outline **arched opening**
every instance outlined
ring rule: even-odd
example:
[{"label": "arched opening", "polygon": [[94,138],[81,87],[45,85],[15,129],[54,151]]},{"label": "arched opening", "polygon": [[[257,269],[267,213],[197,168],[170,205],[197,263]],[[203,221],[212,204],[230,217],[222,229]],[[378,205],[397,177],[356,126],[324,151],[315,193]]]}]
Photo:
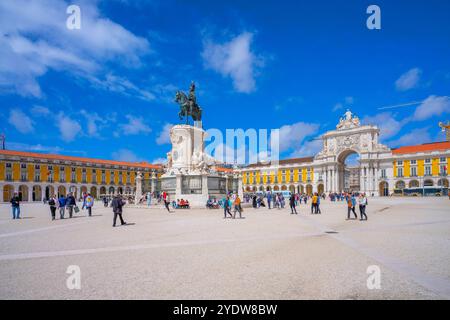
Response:
[{"label": "arched opening", "polygon": [[9,202],[12,197],[13,197],[14,191],[14,187],[11,185],[5,185],[3,188],[3,201],[8,202]]},{"label": "arched opening", "polygon": [[125,190],[125,194],[127,195],[131,195],[132,193],[131,192],[131,188],[127,187]]},{"label": "arched opening", "polygon": [[323,184],[319,184],[318,187],[317,191],[318,189],[318,194],[320,195],[324,193],[324,186]]},{"label": "arched opening", "polygon": [[299,192],[300,194],[304,194],[305,192],[305,190],[303,189],[305,189],[303,185],[300,185],[299,188]]},{"label": "arched opening", "polygon": [[340,153],[337,159],[338,165],[338,185],[339,189],[338,192],[343,191],[348,192],[361,191],[360,180],[360,170],[361,172],[360,163],[360,159],[359,155],[355,150],[347,149]]},{"label": "arched opening", "polygon": [[28,201],[28,187],[26,185],[22,185],[20,186],[19,187],[19,197],[20,201]]},{"label": "arched opening", "polygon": [[275,191],[279,191],[279,187],[278,186],[274,186],[273,190]]},{"label": "arched opening", "polygon": [[67,192],[66,194],[66,188],[63,186],[59,186],[58,189],[58,199],[61,196],[66,196]]},{"label": "arched opening", "polygon": [[399,190],[401,190],[405,189],[405,182],[401,180],[399,181],[397,181],[395,185],[395,188]]},{"label": "arched opening", "polygon": [[78,199],[77,189],[76,186],[70,186],[69,189],[69,193],[72,193],[76,200],[77,199]]},{"label": "arched opening", "polygon": [[266,191],[271,191],[271,187],[269,186],[267,186],[266,189]]},{"label": "arched opening", "polygon": [[264,191],[264,187],[262,186],[260,186],[259,189],[259,191]]},{"label": "arched opening", "polygon": [[434,185],[434,184],[433,180],[429,179],[428,179],[424,181],[424,187],[429,187]]},{"label": "arched opening", "polygon": [[444,178],[443,178],[439,180],[438,181],[438,185],[439,187],[443,187],[447,188],[449,187],[449,183],[448,179]]},{"label": "arched opening", "polygon": [[293,194],[296,193],[296,189],[294,185],[290,185],[289,187],[289,191]]},{"label": "arched opening", "polygon": [[52,195],[53,197],[55,190],[54,192],[54,187],[50,185],[45,187],[45,199],[49,199]]},{"label": "arched opening", "polygon": [[94,186],[92,186],[90,192],[91,196],[95,199],[97,198],[97,188]]},{"label": "arched opening", "polygon": [[88,191],[86,186],[81,186],[81,195],[86,194]]},{"label": "arched opening", "polygon": [[381,182],[380,181],[379,188],[379,195],[382,196],[389,196],[389,186],[387,182],[385,181]]},{"label": "arched opening", "polygon": [[108,193],[111,195],[112,195],[116,192],[115,191],[114,187],[110,186],[112,187],[109,187]]},{"label": "arched opening", "polygon": [[250,192],[251,191],[251,187],[250,186],[246,186],[245,190],[246,192]]},{"label": "arched opening", "polygon": [[106,186],[105,188],[104,186],[100,188],[100,196],[102,196],[106,195]]},{"label": "arched opening", "polygon": [[34,187],[33,185],[32,197],[32,201],[42,201],[42,191],[41,186],[37,185],[35,185]]},{"label": "arched opening", "polygon": [[411,180],[409,183],[409,188],[418,188],[419,186],[419,181],[417,180]]},{"label": "arched opening", "polygon": [[308,184],[306,187],[306,194],[312,196],[313,192],[313,188],[312,185]]},{"label": "arched opening", "polygon": [[281,189],[282,191],[286,191],[287,190],[287,186],[286,185],[282,185]]}]

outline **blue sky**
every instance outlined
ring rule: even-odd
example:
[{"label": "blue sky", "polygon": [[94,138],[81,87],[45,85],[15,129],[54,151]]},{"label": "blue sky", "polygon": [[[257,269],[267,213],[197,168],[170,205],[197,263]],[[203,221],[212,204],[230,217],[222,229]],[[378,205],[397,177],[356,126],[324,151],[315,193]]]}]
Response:
[{"label": "blue sky", "polygon": [[[280,129],[282,158],[312,155],[320,149],[320,141],[310,139],[333,128],[348,107],[365,122],[379,125],[382,131],[381,141],[391,147],[445,139],[436,123],[447,119],[450,112],[450,2],[446,1],[220,1],[137,1],[125,0],[65,2],[61,0],[11,1],[1,0],[0,5],[0,130],[7,135],[7,148],[13,149],[135,161],[160,161],[170,149],[167,132],[171,125],[178,123],[178,107],[172,100],[177,89],[188,90],[190,80],[196,81],[198,101],[204,110],[204,128]],[[81,8],[81,30],[70,30],[66,28],[67,8],[72,3]],[[366,8],[373,3],[381,8],[381,30],[368,30]],[[415,105],[390,109],[379,108],[420,101]]]}]

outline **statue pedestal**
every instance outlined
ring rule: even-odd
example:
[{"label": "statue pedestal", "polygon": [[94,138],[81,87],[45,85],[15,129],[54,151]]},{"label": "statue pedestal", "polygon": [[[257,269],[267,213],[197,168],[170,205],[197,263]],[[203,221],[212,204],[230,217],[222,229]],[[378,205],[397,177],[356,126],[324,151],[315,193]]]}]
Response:
[{"label": "statue pedestal", "polygon": [[168,155],[168,165],[167,172],[161,178],[161,190],[168,193],[171,201],[184,199],[189,201],[191,207],[199,207],[204,208],[208,199],[215,196],[218,200],[226,195],[227,185],[227,181],[226,176],[213,171],[213,167],[216,163],[212,163],[210,158],[204,152],[204,142],[205,132],[200,126],[180,125],[176,125],[171,129],[170,136],[172,144],[172,150]]}]

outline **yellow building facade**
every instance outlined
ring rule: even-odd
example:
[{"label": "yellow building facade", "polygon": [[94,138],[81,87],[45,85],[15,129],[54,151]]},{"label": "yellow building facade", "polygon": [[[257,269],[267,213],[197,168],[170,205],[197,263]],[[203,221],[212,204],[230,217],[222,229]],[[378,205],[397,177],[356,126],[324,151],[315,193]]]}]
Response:
[{"label": "yellow building facade", "polygon": [[23,201],[40,201],[52,195],[59,195],[71,192],[77,197],[81,196],[83,192],[89,193],[96,198],[106,195],[118,194],[131,195],[135,194],[135,180],[137,172],[141,172],[144,180],[155,180],[154,186],[158,186],[157,182],[162,172],[162,166],[143,162],[139,163],[106,160],[37,153],[6,150],[0,150],[0,202],[9,200],[16,191]]}]

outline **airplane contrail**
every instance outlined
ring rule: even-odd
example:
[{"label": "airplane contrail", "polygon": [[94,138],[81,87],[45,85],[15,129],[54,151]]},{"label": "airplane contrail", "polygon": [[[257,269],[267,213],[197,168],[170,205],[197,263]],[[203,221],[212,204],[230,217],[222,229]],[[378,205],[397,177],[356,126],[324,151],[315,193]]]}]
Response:
[{"label": "airplane contrail", "polygon": [[[378,110],[389,109],[403,107],[408,106],[415,105],[423,103],[426,99],[421,101],[416,101],[407,103],[394,105],[388,106],[386,106],[378,108]],[[445,97],[449,98],[449,96],[442,96]]]}]

